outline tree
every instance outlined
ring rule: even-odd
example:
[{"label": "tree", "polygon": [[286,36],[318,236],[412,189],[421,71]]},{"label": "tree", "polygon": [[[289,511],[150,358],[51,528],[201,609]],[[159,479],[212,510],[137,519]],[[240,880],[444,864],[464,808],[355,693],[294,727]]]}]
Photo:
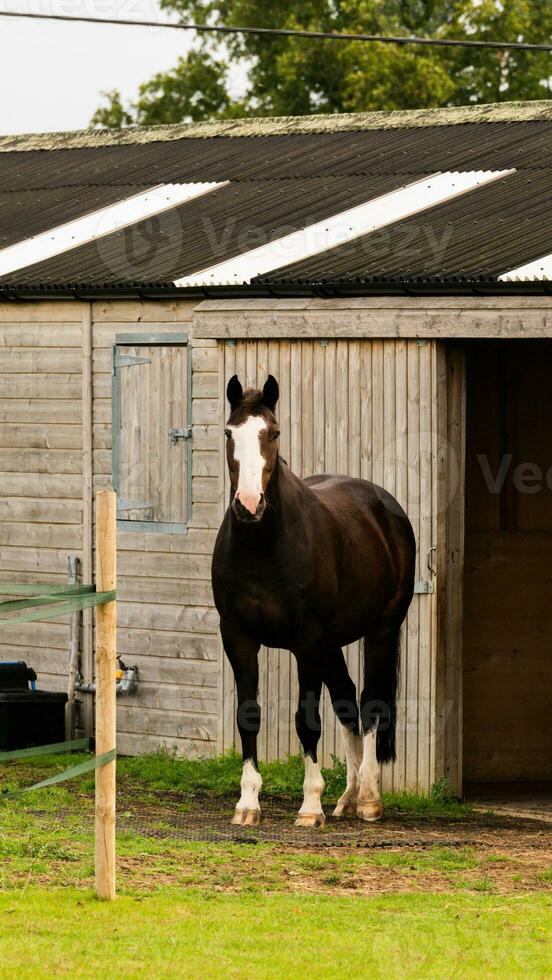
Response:
[{"label": "tree", "polygon": [[[286,115],[418,108],[510,100],[548,98],[552,65],[549,53],[489,50],[263,37],[248,35],[199,35],[192,51],[167,73],[160,73],[142,84],[136,101],[125,107],[118,92],[104,93],[109,104],[96,110],[92,123],[113,128],[134,123],[145,125],[245,116]],[[552,4],[547,0],[371,0],[281,0],[272,4],[261,4],[256,0],[162,0],[162,9],[178,14],[182,21],[228,25],[287,28],[352,33],[405,35],[416,33],[423,37],[548,42],[552,34]],[[231,97],[230,65],[243,68],[246,79],[245,93],[239,98]]]}]

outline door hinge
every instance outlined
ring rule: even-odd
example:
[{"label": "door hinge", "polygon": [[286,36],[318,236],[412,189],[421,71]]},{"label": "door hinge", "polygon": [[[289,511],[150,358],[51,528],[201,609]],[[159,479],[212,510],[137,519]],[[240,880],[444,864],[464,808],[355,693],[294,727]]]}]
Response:
[{"label": "door hinge", "polygon": [[114,365],[115,369],[130,366],[141,364],[150,364],[151,360],[150,358],[131,355],[121,354],[117,352],[114,357]]},{"label": "door hinge", "polygon": [[176,446],[177,441],[190,439],[192,436],[192,430],[191,426],[186,428],[171,428],[168,433],[170,439],[173,446]]},{"label": "door hinge", "polygon": [[432,581],[423,580],[415,581],[414,590],[414,594],[433,594],[434,590],[433,583]]}]

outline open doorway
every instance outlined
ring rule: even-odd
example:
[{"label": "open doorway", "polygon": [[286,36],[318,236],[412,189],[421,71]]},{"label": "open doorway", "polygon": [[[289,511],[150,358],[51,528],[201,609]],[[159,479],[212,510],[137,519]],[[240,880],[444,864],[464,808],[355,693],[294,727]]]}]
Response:
[{"label": "open doorway", "polygon": [[513,788],[550,789],[552,778],[552,340],[474,342],[466,345],[466,510],[464,603],[463,706],[463,772],[465,789],[478,791],[491,784]]}]

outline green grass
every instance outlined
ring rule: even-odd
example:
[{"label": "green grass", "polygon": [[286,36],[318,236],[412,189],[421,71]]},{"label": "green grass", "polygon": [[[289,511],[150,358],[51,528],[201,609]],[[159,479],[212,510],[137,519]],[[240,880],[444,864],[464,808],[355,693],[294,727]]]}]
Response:
[{"label": "green grass", "polygon": [[[119,760],[119,776],[154,790],[188,792],[206,792],[219,795],[236,794],[240,782],[242,765],[241,757],[232,751],[214,759],[189,760],[176,758],[166,750],[148,755]],[[471,806],[458,802],[450,792],[445,782],[440,780],[427,795],[404,792],[384,795],[385,805],[393,812],[412,815],[418,818],[436,817],[463,818],[472,812]],[[304,764],[301,756],[293,756],[284,761],[279,760],[259,765],[263,781],[262,796],[282,795],[300,798],[303,790]],[[346,777],[346,767],[341,760],[334,758],[333,765],[322,770],[326,786],[324,796],[328,800],[336,800],[345,789]]]},{"label": "green grass", "polygon": [[[139,793],[142,802],[154,801],[156,792],[186,793],[208,793],[214,795],[236,795],[239,791],[242,763],[237,753],[230,752],[215,758],[193,760],[178,758],[166,750],[131,758],[118,758],[118,782],[121,789]],[[472,807],[455,799],[443,780],[433,786],[430,794],[422,795],[406,792],[384,794],[384,800],[388,813],[420,819],[442,818],[463,819],[472,813]],[[89,756],[73,754],[69,756],[46,756],[1,766],[2,789],[15,789],[19,786],[32,784],[41,778],[77,764]],[[293,756],[284,761],[276,761],[259,765],[263,780],[262,795],[301,798],[305,766],[301,757]],[[78,794],[92,793],[94,784],[94,773],[82,777],[70,784],[63,784],[27,798],[34,803],[40,801],[40,806],[54,809],[78,802]],[[326,785],[324,800],[336,800],[345,789],[346,773],[344,764],[335,758],[332,766],[322,770]]]},{"label": "green grass", "polygon": [[0,976],[26,978],[65,976],[89,978],[204,977],[298,978],[304,976],[325,980],[345,972],[353,977],[400,978],[547,976],[550,970],[550,931],[552,927],[552,899],[543,895],[499,900],[485,895],[416,895],[373,898],[273,895],[223,895],[162,888],[151,894],[120,897],[115,905],[107,905],[73,889],[43,891],[32,887],[18,893],[0,894]]},{"label": "green grass", "polygon": [[[169,752],[163,750],[147,755],[118,759],[117,766],[119,785],[124,789],[138,792],[147,798],[148,793],[208,793],[220,796],[237,794],[239,788],[242,764],[241,757],[232,751],[213,759],[179,759]],[[439,781],[427,795],[405,792],[384,794],[384,799],[387,809],[396,814],[421,819],[435,817],[461,819],[474,812],[469,804],[461,803],[453,796],[444,781]],[[301,798],[303,790],[304,766],[300,756],[292,756],[283,761],[261,763],[260,768],[263,779],[262,795],[267,796],[285,796]],[[3,788],[14,789],[83,761],[87,756],[78,755],[64,756],[41,756],[0,768],[4,775]],[[334,758],[333,765],[322,770],[326,786],[324,797],[328,800],[336,800],[345,788],[346,772],[344,763]],[[62,805],[67,793],[75,801],[74,793],[63,785],[39,794],[42,803],[49,798],[53,809]],[[94,774],[81,777],[75,784],[78,792],[90,793],[94,785]]]},{"label": "green grass", "polygon": [[[192,977],[311,978],[324,980],[345,971],[356,977],[407,978],[545,976],[551,973],[552,872],[512,860],[506,876],[500,874],[506,854],[489,855],[471,848],[291,850],[277,844],[220,844],[156,839],[128,831],[118,832],[118,901],[112,906],[94,900],[92,776],[0,803],[0,978],[73,977],[93,978]],[[142,803],[162,803],[162,793],[202,792],[237,796],[242,763],[234,753],[212,760],[180,761],[165,752],[117,762],[122,805],[138,811]],[[472,819],[474,815],[440,783],[426,797],[405,793],[386,796],[387,810],[405,821]],[[0,767],[1,786],[27,785],[77,762],[81,757],[53,756]],[[303,776],[301,759],[262,765],[265,795],[301,796]],[[344,784],[344,767],[337,761],[325,773],[328,798],[339,796]],[[503,894],[505,879],[523,881],[531,891]],[[175,796],[170,807],[188,805]]]},{"label": "green grass", "polygon": [[[241,758],[234,751],[212,759],[180,759],[165,750],[138,757],[121,759],[119,765],[119,775],[156,790],[184,792],[206,792],[219,795],[235,794],[240,784],[242,765]],[[264,795],[282,795],[299,796],[302,791],[304,771],[302,760],[297,756],[284,761],[261,764]],[[331,770],[326,770],[329,791],[341,785],[343,778],[340,762]]]},{"label": "green grass", "polygon": [[437,870],[446,872],[464,870],[471,870],[477,867],[479,862],[471,849],[463,848],[458,849],[437,847],[433,847],[426,850],[418,851],[392,852],[388,851],[376,852],[372,857],[373,863],[381,867],[404,868],[415,871]]}]

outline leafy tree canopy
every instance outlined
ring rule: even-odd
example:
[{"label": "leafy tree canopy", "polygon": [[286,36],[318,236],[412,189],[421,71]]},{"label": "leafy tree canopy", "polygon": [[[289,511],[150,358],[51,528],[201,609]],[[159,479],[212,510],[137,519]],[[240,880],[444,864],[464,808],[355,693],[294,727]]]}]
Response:
[{"label": "leafy tree canopy", "polygon": [[[108,103],[97,110],[91,123],[115,128],[131,124],[148,125],[244,116],[293,115],[374,110],[390,110],[544,98],[550,97],[552,64],[549,53],[390,45],[386,44],[246,36],[199,35],[191,52],[166,73],[159,73],[141,85],[137,101],[125,106],[118,91],[103,94]],[[280,0],[276,3],[261,3],[257,0],[162,0],[162,8],[186,22],[376,34],[412,34],[443,38],[547,42],[552,37],[552,3],[548,0],[330,0]],[[231,95],[231,66],[245,77],[244,93],[237,97]]]}]

